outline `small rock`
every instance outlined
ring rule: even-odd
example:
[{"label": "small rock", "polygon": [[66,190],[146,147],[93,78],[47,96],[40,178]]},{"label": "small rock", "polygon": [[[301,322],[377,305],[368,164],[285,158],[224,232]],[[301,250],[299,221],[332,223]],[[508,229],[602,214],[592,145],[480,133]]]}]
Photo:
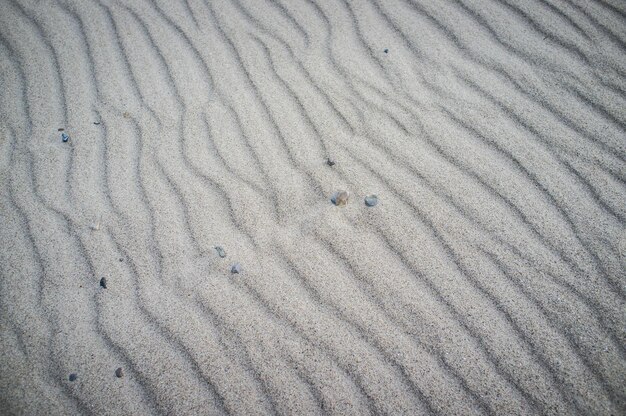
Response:
[{"label": "small rock", "polygon": [[376,195],[370,195],[365,197],[365,202],[366,206],[370,207],[374,207],[378,203],[378,199]]},{"label": "small rock", "polygon": [[123,117],[126,118],[130,118],[130,113],[126,111],[123,113]]},{"label": "small rock", "polygon": [[64,130],[64,128],[58,128],[59,133],[60,132],[63,132]]},{"label": "small rock", "polygon": [[93,122],[94,125],[99,125],[102,123],[98,122]]},{"label": "small rock", "polygon": [[68,134],[64,133],[62,133],[61,136],[63,142],[68,142],[70,138]]},{"label": "small rock", "polygon": [[123,370],[120,366],[120,368],[117,368],[115,372],[116,377],[121,378],[124,376]]},{"label": "small rock", "polygon": [[220,246],[215,246],[215,251],[216,249],[217,253],[221,258],[225,258],[226,257],[226,253],[224,249]]},{"label": "small rock", "polygon": [[69,381],[73,382],[74,381],[77,379],[77,374],[75,373],[71,373],[69,376]]},{"label": "small rock", "polygon": [[100,286],[105,289],[107,288],[107,281],[105,277],[102,277],[100,281]]},{"label": "small rock", "polygon": [[346,191],[338,191],[338,192],[334,194],[331,200],[336,206],[343,206],[347,205],[349,197],[349,193]]},{"label": "small rock", "polygon": [[119,258],[119,262],[123,262],[123,258]]},{"label": "small rock", "polygon": [[240,264],[239,263],[235,263],[231,268],[231,273],[236,274],[237,274],[241,273],[242,269]]},{"label": "small rock", "polygon": [[388,53],[389,50],[388,49],[384,49],[384,53]]},{"label": "small rock", "polygon": [[327,159],[326,164],[327,162],[327,165],[331,167],[335,165],[337,163],[331,159]]}]

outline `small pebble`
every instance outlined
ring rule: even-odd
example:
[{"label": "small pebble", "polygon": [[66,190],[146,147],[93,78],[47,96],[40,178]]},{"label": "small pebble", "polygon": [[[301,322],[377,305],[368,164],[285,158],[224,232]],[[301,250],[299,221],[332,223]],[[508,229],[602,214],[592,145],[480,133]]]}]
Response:
[{"label": "small pebble", "polygon": [[77,374],[73,373],[72,372],[69,376],[69,381],[73,382],[74,381],[77,379]]},{"label": "small pebble", "polygon": [[61,138],[62,136],[62,141],[64,142],[68,142],[70,138],[68,134],[64,133],[62,133]]},{"label": "small pebble", "polygon": [[227,257],[226,256],[226,253],[224,249],[220,246],[216,246],[215,249],[220,257],[223,258]]},{"label": "small pebble", "polygon": [[334,194],[331,200],[336,206],[343,206],[347,205],[349,197],[349,193],[346,191],[338,191],[338,192]]},{"label": "small pebble", "polygon": [[64,128],[58,128],[59,133],[60,132],[64,131]]},{"label": "small pebble", "polygon": [[374,207],[378,203],[378,199],[376,195],[370,195],[365,197],[365,202],[366,206],[370,207]]},{"label": "small pebble", "polygon": [[231,269],[231,273],[236,274],[237,274],[241,273],[242,269],[240,264],[238,263],[237,263],[233,265]]},{"label": "small pebble", "polygon": [[124,112],[123,115],[124,118],[130,118],[130,113],[128,112]]},{"label": "small pebble", "polygon": [[100,281],[100,286],[105,289],[107,288],[107,281],[105,277],[102,277]]},{"label": "small pebble", "polygon": [[123,262],[123,259],[121,258],[119,258],[119,262]]},{"label": "small pebble", "polygon": [[389,50],[388,49],[384,49],[384,53],[388,53]]},{"label": "small pebble", "polygon": [[336,162],[330,159],[327,159],[326,164],[327,162],[327,165],[331,167],[335,165]]},{"label": "small pebble", "polygon": [[116,377],[121,378],[124,376],[123,370],[120,366],[120,368],[117,368],[115,372]]},{"label": "small pebble", "polygon": [[98,122],[93,122],[94,125],[99,125],[102,123]]}]

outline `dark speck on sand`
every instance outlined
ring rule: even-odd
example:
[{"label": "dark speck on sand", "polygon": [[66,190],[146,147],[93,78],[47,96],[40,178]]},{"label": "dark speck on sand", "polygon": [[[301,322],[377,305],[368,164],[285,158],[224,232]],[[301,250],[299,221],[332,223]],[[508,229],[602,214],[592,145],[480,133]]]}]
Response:
[{"label": "dark speck on sand", "polygon": [[218,255],[222,258],[226,257],[226,253],[224,249],[220,246],[216,246],[215,249]]}]

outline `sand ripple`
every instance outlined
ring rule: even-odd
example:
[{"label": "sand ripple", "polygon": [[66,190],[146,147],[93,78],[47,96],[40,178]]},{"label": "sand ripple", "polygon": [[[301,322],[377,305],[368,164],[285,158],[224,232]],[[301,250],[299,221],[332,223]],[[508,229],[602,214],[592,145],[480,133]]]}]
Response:
[{"label": "sand ripple", "polygon": [[[160,414],[183,415],[212,414],[495,414],[622,414],[626,412],[626,33],[626,8],[619,0],[447,0],[338,0],[178,0],[6,0],[0,6],[0,414]],[[338,189],[350,192],[347,206],[337,208],[329,199]],[[367,194],[379,197],[377,206],[364,206]]]}]

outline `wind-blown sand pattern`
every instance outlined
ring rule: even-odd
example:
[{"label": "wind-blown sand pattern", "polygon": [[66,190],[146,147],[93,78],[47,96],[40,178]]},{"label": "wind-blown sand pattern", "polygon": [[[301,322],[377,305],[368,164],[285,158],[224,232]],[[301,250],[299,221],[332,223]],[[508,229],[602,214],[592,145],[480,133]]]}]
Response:
[{"label": "wind-blown sand pattern", "polygon": [[[612,415],[626,414],[626,4],[619,0],[332,0],[88,0],[0,0],[0,371],[0,413],[32,415],[365,414],[511,415],[515,414]],[[350,192],[347,206],[334,206],[329,198],[340,189]],[[367,208],[364,197],[376,194],[379,204]],[[64,144],[59,128],[71,137]]]}]

